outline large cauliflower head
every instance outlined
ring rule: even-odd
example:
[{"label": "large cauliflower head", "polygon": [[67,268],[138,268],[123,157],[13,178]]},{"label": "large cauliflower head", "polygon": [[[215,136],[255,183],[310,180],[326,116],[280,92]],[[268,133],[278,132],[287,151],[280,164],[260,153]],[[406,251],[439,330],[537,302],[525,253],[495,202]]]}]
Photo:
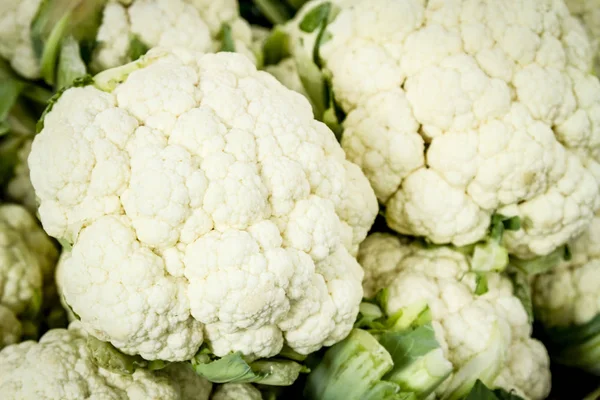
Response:
[{"label": "large cauliflower head", "polygon": [[500,274],[490,273],[487,277],[488,291],[478,296],[475,276],[469,272],[469,263],[464,254],[447,247],[425,248],[418,244],[404,241],[392,235],[377,233],[369,236],[361,247],[358,258],[365,271],[364,291],[366,296],[371,296],[381,289],[388,288],[386,310],[389,316],[403,309],[407,310],[424,303],[429,307],[435,333],[447,359],[453,364],[453,373],[436,392],[440,395],[455,388],[456,384],[470,375],[482,374],[492,386],[516,391],[531,399],[543,399],[548,395],[550,388],[549,357],[543,345],[530,337],[531,329],[526,311],[518,298],[514,296],[511,282]]},{"label": "large cauliflower head", "polygon": [[0,347],[16,342],[21,336],[21,326],[20,319],[32,320],[36,318],[41,306],[45,284],[51,282],[58,253],[51,240],[38,225],[36,220],[21,206],[3,203],[0,207]]},{"label": "large cauliflower head", "polygon": [[67,89],[46,116],[43,130],[36,136],[29,159],[32,182],[40,202],[39,213],[45,229],[51,235],[73,243],[72,251],[61,266],[61,287],[65,299],[89,332],[128,354],[141,354],[145,359],[190,360],[205,339],[217,356],[239,351],[252,358],[277,355],[284,343],[303,354],[343,339],[351,329],[362,297],[361,281],[363,273],[354,256],[377,214],[377,199],[360,169],[348,161],[330,129],[314,119],[308,101],[256,68],[246,57],[235,53],[201,54],[182,51],[170,53],[157,49],[126,69],[136,69],[111,91],[100,90],[104,77],[118,75],[119,69],[96,77],[96,85]]},{"label": "large cauliflower head", "polygon": [[171,364],[164,369],[157,372],[139,369],[131,375],[121,375],[102,369],[94,364],[86,343],[86,335],[78,322],[73,322],[68,329],[55,329],[47,332],[38,342],[28,341],[7,347],[0,352],[0,393],[7,398],[21,398],[47,400],[77,400],[85,398],[103,399],[172,400],[208,400],[211,390],[211,383],[198,376],[189,365],[178,363]]},{"label": "large cauliflower head", "polygon": [[[525,259],[547,254],[584,230],[600,203],[597,168],[600,157],[600,81],[590,73],[591,46],[581,25],[570,13],[562,0],[477,0],[433,1],[415,0],[313,0],[285,27],[292,39],[292,51],[300,65],[300,74],[310,81],[313,66],[304,65],[317,54],[325,81],[330,82],[334,99],[344,113],[342,145],[349,159],[359,165],[368,177],[384,210],[390,228],[403,234],[424,237],[436,244],[450,243],[459,246],[476,242],[486,236],[493,213],[521,217],[522,229],[504,235],[509,252]],[[330,21],[322,32],[318,17],[324,15],[331,6]]]},{"label": "large cauliflower head", "polygon": [[192,51],[211,52],[220,50],[222,45],[221,39],[222,29],[225,24],[229,26],[236,51],[247,55],[254,60],[254,56],[251,50],[252,36],[249,25],[240,18],[237,1],[233,0],[136,0],[129,2],[111,0],[104,9],[102,23],[97,34],[98,46],[95,53],[93,66],[97,71],[122,65],[131,60],[131,54],[135,52],[136,43],[132,37],[148,48],[159,46],[172,48],[177,47],[184,47]]},{"label": "large cauliflower head", "polygon": [[14,70],[26,78],[31,79],[39,78],[40,72],[39,63],[33,50],[33,46],[30,34],[30,26],[38,10],[41,0],[2,0],[0,3],[0,56],[8,61]]},{"label": "large cauliflower head", "polygon": [[588,32],[595,58],[595,70],[597,75],[600,74],[600,0],[565,0],[566,3],[571,13],[580,19]]}]

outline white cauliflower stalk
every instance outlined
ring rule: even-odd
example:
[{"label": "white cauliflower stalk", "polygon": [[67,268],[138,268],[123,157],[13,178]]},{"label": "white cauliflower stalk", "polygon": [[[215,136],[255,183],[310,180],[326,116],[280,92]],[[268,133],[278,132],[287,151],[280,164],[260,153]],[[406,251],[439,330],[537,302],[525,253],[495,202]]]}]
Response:
[{"label": "white cauliflower stalk", "polygon": [[459,392],[466,390],[479,378],[488,386],[512,390],[529,399],[543,399],[548,395],[550,388],[549,357],[543,345],[530,337],[532,329],[526,312],[520,301],[513,293],[513,287],[509,280],[496,273],[487,273],[487,291],[481,291],[475,275],[469,271],[469,262],[465,254],[448,247],[426,248],[416,243],[404,242],[399,238],[386,234],[376,233],[369,236],[361,247],[358,258],[365,271],[364,291],[367,298],[383,288],[387,289],[387,298],[384,305],[388,315],[393,315],[401,310],[409,314],[424,307],[429,308],[436,339],[440,344],[446,359],[452,363],[453,371],[447,379],[435,392],[442,398],[452,398]]},{"label": "white cauliflower stalk", "polygon": [[237,1],[233,0],[135,0],[127,4],[113,0],[105,6],[103,17],[97,36],[98,43],[93,62],[94,69],[98,71],[123,65],[140,55],[135,54],[139,45],[149,48],[158,46],[172,48],[181,47],[192,51],[203,52],[219,51],[222,47],[223,26],[228,24],[235,50],[248,56],[255,61],[251,48],[252,36],[249,25],[240,18]]},{"label": "white cauliflower stalk", "polygon": [[594,51],[595,63],[595,71],[598,76],[600,73],[600,0],[565,0],[570,12],[581,20],[587,31]]},{"label": "white cauliflower stalk", "polygon": [[38,399],[43,400],[77,400],[85,398],[155,400],[208,400],[211,392],[211,383],[196,375],[189,365],[179,363],[171,364],[162,370],[153,372],[145,369],[138,369],[131,375],[121,375],[102,369],[95,364],[86,342],[86,334],[79,322],[73,322],[68,329],[56,329],[48,331],[38,342],[28,341],[4,348],[0,353],[0,393],[6,398]]},{"label": "white cauliflower stalk", "polygon": [[18,342],[22,334],[36,335],[29,330],[37,323],[45,288],[53,278],[54,268],[58,253],[51,240],[38,225],[36,220],[21,206],[3,203],[0,207],[0,348],[9,344]]},{"label": "white cauliflower stalk", "polygon": [[262,400],[262,396],[260,391],[257,388],[250,384],[242,383],[227,383],[229,384],[220,385],[215,389],[211,397],[211,400]]},{"label": "white cauliflower stalk", "polygon": [[30,35],[30,27],[39,7],[41,0],[2,0],[0,3],[0,56],[8,61],[14,70],[25,78],[31,79],[35,79],[39,77],[40,71],[39,62],[34,53],[32,41]]},{"label": "white cauliflower stalk", "polygon": [[204,54],[156,49],[135,63],[97,75],[92,85],[67,89],[45,117],[43,130],[36,136],[29,159],[32,182],[40,202],[39,213],[46,232],[74,245],[61,266],[60,286],[67,303],[81,319],[84,328],[100,340],[107,341],[126,354],[138,354],[149,360],[189,361],[205,341],[217,357],[237,351],[252,359],[277,355],[284,344],[303,355],[343,339],[352,328],[362,296],[362,270],[354,257],[377,214],[377,200],[359,167],[347,161],[331,130],[314,118],[308,101],[256,68],[246,57],[233,53]]},{"label": "white cauliflower stalk", "polygon": [[[600,81],[590,73],[591,46],[580,23],[570,13],[562,0],[435,1],[409,0],[312,0],[285,27],[291,39],[291,49],[307,92],[322,105],[323,119],[341,118],[342,145],[349,159],[358,164],[369,178],[392,229],[403,234],[424,237],[435,244],[467,245],[485,238],[493,213],[521,219],[523,228],[505,235],[505,243],[511,254],[525,259],[548,254],[586,229],[600,203],[598,164],[600,157]],[[323,92],[326,85],[332,93]]]},{"label": "white cauliflower stalk", "polygon": [[533,286],[533,301],[536,317],[546,328],[549,350],[557,362],[582,368],[600,376],[600,216],[596,216],[588,230],[581,236],[569,244],[571,259],[563,262],[554,270],[536,277]]}]

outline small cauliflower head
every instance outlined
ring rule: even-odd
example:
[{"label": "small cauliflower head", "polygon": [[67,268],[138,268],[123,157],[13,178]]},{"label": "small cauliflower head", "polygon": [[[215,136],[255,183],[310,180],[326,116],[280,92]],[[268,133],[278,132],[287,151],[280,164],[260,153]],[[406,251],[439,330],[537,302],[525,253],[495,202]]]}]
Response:
[{"label": "small cauliflower head", "polygon": [[[522,229],[504,235],[510,253],[525,259],[548,254],[586,229],[600,203],[597,168],[600,155],[600,81],[590,73],[591,46],[581,25],[570,13],[562,0],[467,0],[445,1],[400,0],[313,0],[306,4],[293,21],[285,25],[302,75],[310,78],[315,67],[313,54],[318,54],[324,81],[330,82],[334,97],[344,114],[342,144],[348,158],[360,166],[369,179],[384,210],[389,227],[400,233],[425,238],[432,243],[462,246],[477,242],[487,235],[493,213],[521,217]],[[329,4],[332,8],[328,25],[321,34],[317,17],[325,12]]]},{"label": "small cauliflower head", "polygon": [[93,68],[98,71],[119,66],[131,61],[132,52],[136,53],[135,48],[141,44],[148,48],[160,46],[171,48],[181,47],[200,52],[211,52],[220,50],[222,45],[221,37],[223,25],[228,25],[231,30],[231,35],[236,51],[246,55],[255,61],[254,55],[251,49],[252,35],[249,25],[240,17],[237,1],[233,0],[136,0],[125,3],[121,1],[111,0],[104,9],[102,22],[97,35],[98,45],[94,55]]},{"label": "small cauliflower head", "polygon": [[257,388],[250,384],[244,383],[229,383],[220,385],[214,390],[210,400],[262,400],[262,396],[260,391]]},{"label": "small cauliflower head", "polygon": [[[45,229],[52,235],[74,245],[61,266],[59,286],[67,303],[81,319],[85,329],[101,340],[110,342],[126,354],[138,354],[145,358],[178,361],[191,359],[205,340],[218,357],[238,350],[250,358],[274,356],[285,344],[303,355],[343,339],[352,327],[362,296],[362,271],[354,256],[376,217],[377,200],[360,168],[348,161],[330,129],[314,119],[307,99],[285,88],[270,75],[257,69],[245,56],[234,53],[202,54],[184,51],[168,52],[156,48],[136,63],[121,68],[134,71],[122,77],[120,68],[97,76],[94,85],[67,89],[44,119],[44,128],[35,138],[29,160],[32,182],[40,202],[39,213]],[[103,82],[121,82],[110,91]]]},{"label": "small cauliflower head", "polygon": [[32,79],[39,78],[40,74],[39,63],[33,50],[33,46],[30,35],[30,26],[38,10],[41,0],[2,0],[0,3],[0,56],[8,61],[14,70],[25,78]]},{"label": "small cauliflower head", "polygon": [[541,343],[531,338],[531,329],[526,311],[518,298],[514,296],[512,284],[502,275],[490,273],[486,276],[488,289],[484,294],[476,295],[476,278],[469,270],[469,263],[465,255],[449,247],[426,248],[417,243],[407,241],[388,234],[376,233],[367,237],[360,249],[358,259],[365,271],[364,290],[367,297],[375,295],[377,291],[387,288],[386,312],[391,316],[401,310],[415,310],[428,305],[436,337],[447,359],[453,364],[453,372],[437,391],[439,396],[447,395],[468,382],[474,383],[477,378],[489,385],[515,391],[530,399],[543,399],[548,395],[550,388],[549,358],[545,348]]},{"label": "small cauliflower head", "polygon": [[171,364],[162,370],[154,372],[138,368],[132,375],[120,375],[98,367],[94,364],[86,343],[86,335],[79,322],[72,322],[68,329],[56,329],[48,331],[38,342],[28,341],[4,348],[0,353],[0,393],[6,398],[38,399],[43,400],[77,400],[85,398],[103,399],[160,400],[209,400],[212,383],[198,376],[189,365],[178,363]]},{"label": "small cauliflower head", "polygon": [[598,76],[600,73],[600,0],[565,0],[570,12],[581,20],[588,33],[594,53],[595,61],[595,71]]},{"label": "small cauliflower head", "polygon": [[536,318],[547,330],[550,351],[556,356],[558,362],[583,368],[600,376],[600,355],[598,351],[600,340],[600,216],[596,216],[587,231],[569,244],[571,259],[562,263],[554,270],[536,277],[533,286],[533,302]]},{"label": "small cauliflower head", "polygon": [[9,344],[15,343],[20,339],[22,331],[19,320],[24,319],[33,320],[39,312],[44,292],[44,286],[52,280],[55,262],[58,257],[57,251],[50,239],[39,226],[34,218],[21,206],[3,203],[0,207],[0,348]]},{"label": "small cauliflower head", "polygon": [[17,151],[17,162],[14,167],[13,174],[6,187],[6,194],[9,199],[24,206],[30,213],[35,214],[37,211],[37,203],[34,190],[29,177],[30,172],[27,161],[31,150],[32,139],[27,139]]}]

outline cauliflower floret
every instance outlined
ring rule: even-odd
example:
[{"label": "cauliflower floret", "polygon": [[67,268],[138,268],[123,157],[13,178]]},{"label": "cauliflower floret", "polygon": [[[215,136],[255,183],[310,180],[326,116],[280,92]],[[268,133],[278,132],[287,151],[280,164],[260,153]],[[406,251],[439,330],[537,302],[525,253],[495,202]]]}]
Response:
[{"label": "cauliflower floret", "polygon": [[308,101],[256,68],[246,57],[235,53],[201,54],[184,51],[173,53],[156,48],[136,63],[138,67],[109,93],[92,86],[67,89],[46,116],[43,129],[35,138],[29,160],[32,182],[40,202],[39,212],[45,231],[74,245],[63,261],[57,278],[65,300],[90,333],[129,354],[139,354],[145,358],[175,361],[189,360],[205,340],[215,355],[222,356],[237,350],[249,357],[268,357],[277,354],[285,344],[304,355],[343,339],[352,328],[362,296],[362,270],[354,257],[378,213],[376,197],[359,168],[348,161],[330,129],[314,119]]},{"label": "cauliflower floret", "polygon": [[52,399],[75,400],[86,398],[103,399],[156,399],[167,400],[174,399],[189,400],[193,399],[208,400],[212,384],[196,374],[187,364],[172,364],[157,372],[151,372],[140,368],[131,375],[119,375],[96,366],[93,362],[86,344],[86,335],[78,322],[73,322],[68,329],[55,329],[47,332],[38,343],[30,341],[4,348],[0,353],[0,393],[7,398],[19,398],[48,400]]},{"label": "cauliflower floret", "polygon": [[[530,337],[532,328],[529,323],[527,314],[519,299],[513,295],[512,284],[500,274],[490,273],[487,277],[489,290],[481,295],[476,295],[476,278],[469,270],[469,264],[465,255],[448,247],[425,248],[416,243],[403,242],[400,238],[387,234],[376,233],[369,236],[361,246],[358,259],[365,271],[365,280],[363,284],[366,296],[371,296],[383,288],[389,289],[386,310],[389,316],[403,309],[426,303],[429,308],[436,337],[446,357],[453,365],[454,373],[436,390],[440,396],[455,386],[454,378],[463,379],[471,373],[483,373],[493,378],[488,384],[510,390],[517,390],[531,399],[543,399],[548,395],[550,388],[549,357],[543,345]],[[486,359],[483,370],[474,367],[482,353]]]},{"label": "cauliflower floret", "polygon": [[262,396],[260,392],[257,388],[250,384],[235,384],[229,383],[218,386],[213,393],[210,400],[261,400]]},{"label": "cauliflower floret", "polygon": [[22,146],[18,150],[17,156],[18,158],[17,163],[14,168],[13,176],[7,185],[6,192],[8,198],[26,207],[30,213],[35,214],[37,210],[37,203],[34,190],[29,177],[29,168],[27,162],[31,149],[32,140],[26,140]]},{"label": "cauliflower floret", "polygon": [[127,5],[112,0],[106,6],[103,12],[103,19],[97,35],[98,47],[95,53],[93,64],[97,71],[122,65],[129,61],[130,38],[133,34],[145,45],[150,48],[158,46],[172,48],[182,47],[192,51],[205,52],[219,51],[221,47],[220,35],[223,24],[230,24],[236,50],[255,61],[254,55],[250,48],[252,40],[250,26],[240,18],[237,2],[233,0],[136,0]]},{"label": "cauliflower floret", "polygon": [[600,216],[596,216],[587,232],[570,243],[571,259],[563,262],[554,270],[535,277],[533,288],[533,302],[536,318],[545,328],[549,344],[549,348],[558,362],[582,368],[596,374],[600,374],[600,358],[597,351],[592,350],[600,337],[598,321],[600,321]]},{"label": "cauliflower floret", "polygon": [[600,0],[565,0],[567,6],[570,12],[582,21],[588,33],[592,46],[595,51],[595,61],[596,75],[600,74]]},{"label": "cauliflower floret", "polygon": [[21,0],[17,1],[9,0],[0,1],[0,56],[10,62],[13,69],[22,76],[29,79],[37,79],[40,75],[39,63],[34,53],[32,42],[30,36],[30,27],[39,7],[41,0]]},{"label": "cauliflower floret", "polygon": [[599,180],[592,172],[600,160],[600,81],[589,72],[591,48],[583,28],[570,13],[562,0],[435,1],[409,0],[337,0],[333,2],[332,20],[321,35],[318,28],[310,34],[300,28],[301,21],[316,7],[326,7],[324,0],[309,1],[285,29],[291,37],[291,49],[297,61],[312,60],[316,42],[323,76],[332,82],[334,97],[344,113],[342,145],[349,159],[359,165],[368,177],[385,212],[388,225],[398,233],[424,237],[436,244],[464,245],[474,243],[486,236],[493,213],[520,217],[523,229],[505,234],[505,243],[511,253],[524,259],[548,254],[584,230],[600,205]]},{"label": "cauliflower floret", "polygon": [[22,317],[29,319],[35,318],[41,304],[45,287],[52,281],[55,262],[58,257],[58,253],[51,240],[37,224],[36,220],[21,206],[4,204],[0,208],[0,321],[0,347],[16,342],[20,338],[21,328],[20,323],[13,323]]}]

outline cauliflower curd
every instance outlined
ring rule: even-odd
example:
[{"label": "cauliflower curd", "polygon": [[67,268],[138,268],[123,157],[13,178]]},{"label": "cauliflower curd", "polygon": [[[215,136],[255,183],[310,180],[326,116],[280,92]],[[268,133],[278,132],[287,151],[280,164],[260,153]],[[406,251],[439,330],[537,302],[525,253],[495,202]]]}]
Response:
[{"label": "cauliflower curd", "polygon": [[[505,234],[505,243],[511,254],[524,258],[546,255],[586,229],[600,203],[598,164],[600,157],[600,82],[591,72],[592,48],[580,23],[570,13],[562,0],[467,0],[445,1],[400,0],[312,0],[284,27],[292,40],[291,50],[299,64],[299,74],[310,81],[312,68],[318,65],[326,82],[330,82],[334,99],[344,113],[342,145],[349,159],[360,166],[369,179],[381,204],[385,205],[387,224],[399,233],[424,237],[433,243],[463,245],[476,242],[486,236],[493,213],[520,217],[523,229]],[[321,15],[328,15],[327,23],[317,21]]]},{"label": "cauliflower curd", "polygon": [[373,296],[379,290],[387,287],[388,295],[386,310],[389,315],[423,305],[429,307],[436,338],[453,367],[453,372],[435,392],[444,399],[466,380],[471,379],[472,383],[477,379],[487,380],[487,384],[513,391],[527,399],[545,399],[550,390],[550,374],[548,354],[542,343],[530,337],[532,329],[526,312],[520,301],[513,293],[513,287],[510,281],[500,274],[492,273],[487,276],[487,293],[477,294],[476,276],[470,272],[469,263],[464,254],[448,247],[429,249],[388,234],[375,233],[369,236],[361,246],[358,259],[365,271],[364,288],[366,297]]},{"label": "cauliflower curd", "polygon": [[67,89],[44,119],[44,127],[34,140],[29,160],[32,182],[40,202],[39,213],[46,232],[72,244],[72,252],[62,260],[59,286],[65,299],[88,332],[128,354],[138,354],[145,358],[175,361],[191,359],[205,340],[218,357],[238,350],[250,358],[275,356],[285,344],[303,355],[339,341],[350,332],[362,297],[362,270],[354,257],[377,214],[377,199],[360,169],[346,159],[332,132],[322,123],[314,120],[309,102],[254,66],[245,56],[233,53],[205,54],[157,49],[132,64],[96,76],[94,85]]}]

